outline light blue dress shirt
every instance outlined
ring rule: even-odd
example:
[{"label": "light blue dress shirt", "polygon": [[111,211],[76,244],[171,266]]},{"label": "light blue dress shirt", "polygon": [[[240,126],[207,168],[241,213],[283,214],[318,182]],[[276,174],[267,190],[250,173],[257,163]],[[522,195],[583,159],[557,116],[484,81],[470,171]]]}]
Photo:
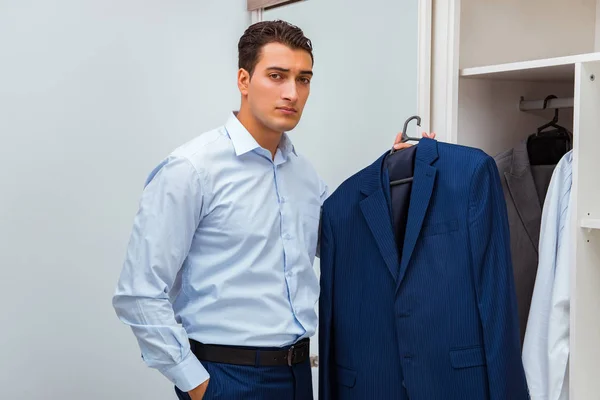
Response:
[{"label": "light blue dress shirt", "polygon": [[190,391],[210,376],[190,350],[188,337],[203,343],[248,346],[284,346],[314,335],[318,321],[315,308],[319,293],[318,279],[313,269],[313,261],[316,254],[321,206],[327,194],[327,188],[308,161],[297,153],[288,136],[284,134],[273,160],[269,151],[260,146],[232,113],[225,126],[203,134],[177,149],[153,170],[145,185],[129,242],[125,261],[113,300],[113,305],[120,319],[132,329],[139,343],[144,361],[161,372],[183,391]]},{"label": "light blue dress shirt", "polygon": [[571,192],[572,184],[573,150],[564,155],[554,170],[544,203],[539,244],[539,261],[523,347],[523,363],[532,400],[567,400],[569,396],[568,374],[570,314],[570,301],[569,282],[573,248],[572,237],[572,199]]}]

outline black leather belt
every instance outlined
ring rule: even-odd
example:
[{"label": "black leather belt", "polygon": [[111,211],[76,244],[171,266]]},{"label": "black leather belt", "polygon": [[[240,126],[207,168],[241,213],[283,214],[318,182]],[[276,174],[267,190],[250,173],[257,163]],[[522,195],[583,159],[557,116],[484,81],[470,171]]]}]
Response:
[{"label": "black leather belt", "polygon": [[233,346],[205,344],[190,339],[191,350],[200,361],[239,365],[256,366],[281,366],[286,365],[290,366],[304,362],[308,359],[310,350],[309,339],[303,339],[290,347],[279,350],[255,348],[244,348]]}]

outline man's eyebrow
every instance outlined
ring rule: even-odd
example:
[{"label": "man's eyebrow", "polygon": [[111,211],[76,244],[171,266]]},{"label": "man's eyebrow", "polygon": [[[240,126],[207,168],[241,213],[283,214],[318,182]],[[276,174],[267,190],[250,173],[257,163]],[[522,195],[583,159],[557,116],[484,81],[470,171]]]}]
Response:
[{"label": "man's eyebrow", "polygon": [[[266,69],[268,70],[272,70],[282,72],[290,72],[290,69],[288,69],[280,67],[273,66]],[[313,75],[313,71],[309,70],[308,70],[299,71],[301,75],[308,75],[312,76]]]}]

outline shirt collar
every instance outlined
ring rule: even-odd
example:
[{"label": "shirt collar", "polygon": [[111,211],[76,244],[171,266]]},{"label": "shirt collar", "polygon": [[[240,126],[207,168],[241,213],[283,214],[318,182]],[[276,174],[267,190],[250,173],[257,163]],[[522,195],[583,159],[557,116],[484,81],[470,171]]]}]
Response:
[{"label": "shirt collar", "polygon": [[286,158],[292,153],[296,156],[297,156],[297,154],[294,146],[291,140],[288,135],[284,132],[280,141],[279,147]]},{"label": "shirt collar", "polygon": [[[254,150],[261,148],[254,138],[237,118],[237,112],[233,111],[230,115],[225,125],[226,130],[231,140],[237,156],[239,156]],[[278,147],[282,153],[283,156],[287,158],[291,152],[292,153],[297,156],[294,145],[288,135],[284,131]]]}]

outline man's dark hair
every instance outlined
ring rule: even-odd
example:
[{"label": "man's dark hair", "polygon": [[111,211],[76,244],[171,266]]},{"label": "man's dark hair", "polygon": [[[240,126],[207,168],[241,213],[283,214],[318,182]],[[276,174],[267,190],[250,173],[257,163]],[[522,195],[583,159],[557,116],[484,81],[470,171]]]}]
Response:
[{"label": "man's dark hair", "polygon": [[280,43],[294,49],[299,49],[307,51],[310,55],[314,64],[314,57],[312,51],[312,44],[310,40],[304,36],[303,30],[285,21],[277,20],[275,21],[265,21],[256,23],[248,27],[240,39],[238,45],[238,67],[247,70],[251,77],[258,62],[261,51],[264,46],[270,43]]}]

